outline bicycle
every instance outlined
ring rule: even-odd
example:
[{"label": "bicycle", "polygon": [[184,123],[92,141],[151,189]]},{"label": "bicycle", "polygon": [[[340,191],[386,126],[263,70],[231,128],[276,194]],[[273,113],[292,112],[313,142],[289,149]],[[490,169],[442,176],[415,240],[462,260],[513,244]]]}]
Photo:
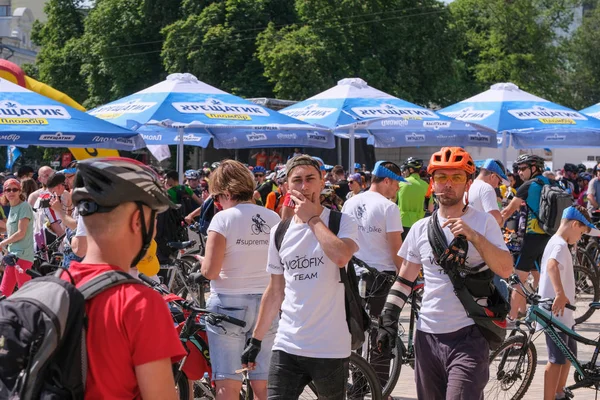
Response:
[{"label": "bicycle", "polygon": [[[414,337],[421,301],[424,284],[422,280],[416,282],[407,303],[411,305],[408,332],[399,322],[398,336],[389,363],[389,373],[382,373],[387,367],[387,361],[378,357],[371,357],[373,350],[377,346],[378,320],[376,316],[371,316],[372,327],[362,347],[361,352],[367,361],[375,370],[382,387],[382,394],[385,399],[395,388],[400,374],[402,365],[408,365],[414,369]],[[361,260],[353,258],[352,262],[367,271],[361,275],[361,282],[365,282],[364,278],[370,275],[374,282],[368,290],[363,286],[361,295],[365,300],[365,308],[368,314],[370,301],[387,283],[391,287],[395,280],[395,275],[383,273],[369,266]],[[407,333],[406,343],[402,340]]]},{"label": "bicycle", "polygon": [[254,215],[252,218],[253,225],[251,226],[251,230],[254,235],[257,235],[261,233],[267,234],[271,233],[270,232],[271,227],[267,225],[265,220],[261,218],[259,214]]},{"label": "bicycle", "polygon": [[[189,400],[193,399],[210,400],[215,399],[215,391],[210,378],[211,370],[209,347],[206,335],[206,322],[225,330],[221,323],[226,322],[237,326],[244,327],[246,322],[226,315],[213,312],[197,306],[191,301],[186,301],[182,298],[171,293],[162,285],[142,274],[138,274],[139,279],[158,292],[163,296],[170,306],[174,322],[178,327],[180,339],[187,353],[183,359],[173,367],[174,375],[177,391],[181,400]],[[245,378],[240,396],[241,400],[251,398],[251,389]],[[188,363],[189,359],[195,362],[201,362],[204,371],[198,370],[199,366]],[[192,380],[194,385],[189,385]]]},{"label": "bicycle", "polygon": [[161,265],[161,271],[159,273],[169,291],[176,294],[181,297],[190,300],[195,300],[201,307],[205,307],[205,300],[206,282],[190,282],[189,277],[191,273],[199,272],[202,258],[196,254],[187,253],[184,251],[197,245],[195,240],[182,242],[170,242],[166,245],[173,250],[176,250],[176,256],[171,258],[169,264]]},{"label": "bicycle", "polygon": [[[541,332],[536,334],[535,323],[540,324],[544,332],[548,333],[551,338],[575,368],[574,379],[576,383],[564,389],[567,400],[573,397],[572,390],[584,387],[592,387],[600,391],[600,368],[596,364],[600,350],[600,341],[588,339],[578,334],[553,318],[551,312],[544,309],[544,305],[551,306],[554,299],[543,299],[537,294],[525,286],[519,279],[517,275],[512,275],[509,279],[510,285],[519,285],[530,306],[527,311],[524,321],[516,321],[516,325],[506,340],[490,356],[490,379],[486,388],[486,398],[498,399],[503,392],[505,398],[515,400],[523,398],[533,380],[537,364],[537,351],[534,344],[534,340]],[[585,345],[596,346],[591,361],[584,363],[578,360],[558,335],[559,332],[564,333],[578,342]],[[594,301],[589,307],[600,308],[600,303]],[[573,305],[567,304],[567,309],[576,310]]]}]

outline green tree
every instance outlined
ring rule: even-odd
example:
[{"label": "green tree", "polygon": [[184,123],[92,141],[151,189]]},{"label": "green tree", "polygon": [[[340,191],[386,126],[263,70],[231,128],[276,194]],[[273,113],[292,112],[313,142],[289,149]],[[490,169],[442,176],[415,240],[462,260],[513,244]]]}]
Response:
[{"label": "green tree", "polygon": [[85,78],[88,92],[88,99],[84,105],[91,107],[106,103],[133,93],[158,82],[166,76],[160,60],[160,52],[162,41],[160,30],[178,19],[181,0],[97,0],[95,5],[85,20],[85,32],[78,44],[78,51],[83,58],[82,73]]},{"label": "green tree", "polygon": [[162,30],[165,37],[162,54],[163,62],[168,72],[190,72],[206,83],[241,96],[272,96],[272,86],[264,76],[264,70],[260,61],[256,56],[256,39],[258,34],[267,27],[269,22],[280,25],[292,22],[295,17],[293,2],[284,0],[242,0],[198,1],[188,0],[183,3],[184,17]]},{"label": "green tree", "polygon": [[36,62],[37,70],[37,79],[67,94],[80,103],[87,97],[84,80],[80,75],[81,61],[80,54],[75,50],[77,41],[82,35],[84,30],[83,21],[84,17],[81,8],[82,0],[49,0],[44,7],[47,18],[45,24],[35,20],[32,31],[32,41],[40,47]]},{"label": "green tree", "polygon": [[265,74],[274,85],[274,91],[280,97],[300,100],[336,84],[340,78],[359,76],[371,85],[404,99],[426,105],[439,102],[444,96],[440,83],[449,78],[448,64],[452,61],[453,40],[447,29],[449,15],[444,4],[436,0],[349,0],[334,3],[328,0],[295,0],[299,20],[296,24],[279,28],[274,23],[258,37],[258,56],[264,66]]},{"label": "green tree", "polygon": [[563,84],[565,90],[564,97],[568,99],[570,106],[576,109],[581,109],[596,103],[600,102],[600,6],[600,2],[596,2],[596,9],[585,15],[582,23],[572,37],[566,49],[567,63],[568,67],[565,79]]},{"label": "green tree", "polygon": [[459,41],[455,67],[463,69],[457,73],[462,73],[466,84],[473,89],[481,88],[486,89],[492,84],[499,82],[513,82],[523,89],[552,100],[559,100],[561,96],[560,82],[564,69],[563,44],[567,37],[568,28],[573,20],[573,7],[580,2],[576,0],[456,0],[449,5],[453,17],[451,27]]}]

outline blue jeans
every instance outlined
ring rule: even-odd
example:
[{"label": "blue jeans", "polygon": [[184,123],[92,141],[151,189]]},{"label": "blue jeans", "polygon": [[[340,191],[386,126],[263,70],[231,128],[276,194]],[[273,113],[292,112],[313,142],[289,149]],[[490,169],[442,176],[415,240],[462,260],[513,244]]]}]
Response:
[{"label": "blue jeans", "polygon": [[338,359],[314,358],[294,355],[275,349],[272,353],[267,386],[268,392],[268,400],[289,400],[298,399],[305,387],[312,381],[315,386],[320,400],[341,400],[345,398],[347,379],[349,369],[348,358]]},{"label": "blue jeans", "polygon": [[[214,326],[207,323],[207,333],[209,344],[210,358],[213,374],[212,379],[216,381],[228,379],[242,381],[242,375],[234,372],[241,367],[241,355],[249,338],[251,337],[257,321],[262,295],[256,294],[245,294],[235,295],[211,293],[206,308],[211,311],[227,315],[245,321],[247,326],[241,327],[224,322],[218,326]],[[263,339],[261,349],[256,360],[256,369],[248,373],[250,380],[266,380],[268,375],[271,352],[278,326],[278,317],[272,322],[271,327]]]}]

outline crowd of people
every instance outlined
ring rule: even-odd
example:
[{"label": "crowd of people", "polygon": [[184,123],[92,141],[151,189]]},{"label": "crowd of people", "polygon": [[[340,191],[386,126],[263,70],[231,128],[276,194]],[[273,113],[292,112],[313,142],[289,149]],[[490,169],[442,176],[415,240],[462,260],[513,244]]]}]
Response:
[{"label": "crowd of people", "polygon": [[[206,242],[201,271],[212,287],[206,308],[246,321],[246,327],[207,325],[212,375],[218,399],[238,399],[243,379],[237,371],[242,365],[248,369],[255,399],[296,399],[311,381],[322,399],[344,399],[351,347],[346,318],[344,286],[338,273],[354,256],[381,273],[396,277],[394,284],[379,285],[369,295],[371,315],[380,319],[370,360],[377,360],[379,378],[385,380],[398,328],[398,318],[420,274],[425,282],[415,339],[415,374],[418,396],[423,399],[481,399],[488,379],[489,340],[478,324],[468,316],[446,268],[459,268],[467,274],[486,273],[486,284],[511,304],[509,319],[516,320],[525,312],[525,300],[514,290],[510,300],[504,280],[515,270],[523,282],[531,274],[544,297],[557,297],[551,311],[569,326],[574,326],[573,314],[564,305],[574,301],[573,265],[567,245],[576,243],[583,234],[595,234],[590,216],[600,203],[600,169],[568,164],[560,171],[547,171],[542,157],[526,154],[520,156],[509,173],[499,160],[487,159],[478,168],[469,153],[460,148],[444,147],[426,162],[411,157],[401,164],[379,160],[369,172],[362,166],[346,172],[342,166],[327,167],[320,158],[304,155],[297,148],[285,165],[279,154],[255,153],[252,167],[230,159],[185,172],[185,183],[174,170],[162,173],[131,159],[87,159],[58,172],[45,165],[36,172],[26,167],[3,180],[1,229],[7,231],[0,248],[18,256],[18,265],[4,267],[0,291],[7,297],[31,278],[24,272],[32,267],[37,252],[60,239],[69,278],[80,284],[109,269],[136,274],[150,248],[162,262],[170,256],[161,252],[160,240],[170,229],[163,217],[175,209],[188,224],[198,222]],[[89,329],[87,335],[89,366],[86,398],[176,399],[170,364],[185,355],[164,302],[157,293],[137,285],[125,284],[107,290],[88,303]],[[573,196],[574,206],[565,210],[559,231],[551,237],[537,222],[543,185],[558,185]],[[549,341],[549,361],[545,382],[545,399],[561,398],[570,364]],[[502,230],[511,221],[520,219],[515,226],[522,225],[522,248],[515,260],[508,250]],[[431,239],[436,228],[443,236]]]}]

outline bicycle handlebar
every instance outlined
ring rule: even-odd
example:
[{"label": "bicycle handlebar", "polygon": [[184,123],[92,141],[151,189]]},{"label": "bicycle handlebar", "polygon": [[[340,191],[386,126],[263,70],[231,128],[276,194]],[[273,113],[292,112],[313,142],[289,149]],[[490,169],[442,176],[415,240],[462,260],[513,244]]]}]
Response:
[{"label": "bicycle handlebar", "polygon": [[[195,306],[190,302],[182,301],[175,302],[184,309],[198,314],[206,314],[214,321],[213,325],[221,321],[225,321],[237,326],[242,327],[246,327],[246,322],[230,316],[223,314],[218,313],[205,309],[200,308]],[[138,278],[151,287],[163,294],[170,294],[170,292],[163,288],[161,285],[142,273],[138,274]]]},{"label": "bicycle handlebar", "polygon": [[[541,303],[546,304],[550,304],[554,302],[554,298],[541,298],[538,294],[533,292],[527,288],[524,285],[516,274],[513,274],[508,278],[507,282],[510,286],[519,285],[523,291],[525,295],[527,300],[531,303],[537,305]],[[577,307],[568,303],[565,306],[565,308],[575,311]]]}]

